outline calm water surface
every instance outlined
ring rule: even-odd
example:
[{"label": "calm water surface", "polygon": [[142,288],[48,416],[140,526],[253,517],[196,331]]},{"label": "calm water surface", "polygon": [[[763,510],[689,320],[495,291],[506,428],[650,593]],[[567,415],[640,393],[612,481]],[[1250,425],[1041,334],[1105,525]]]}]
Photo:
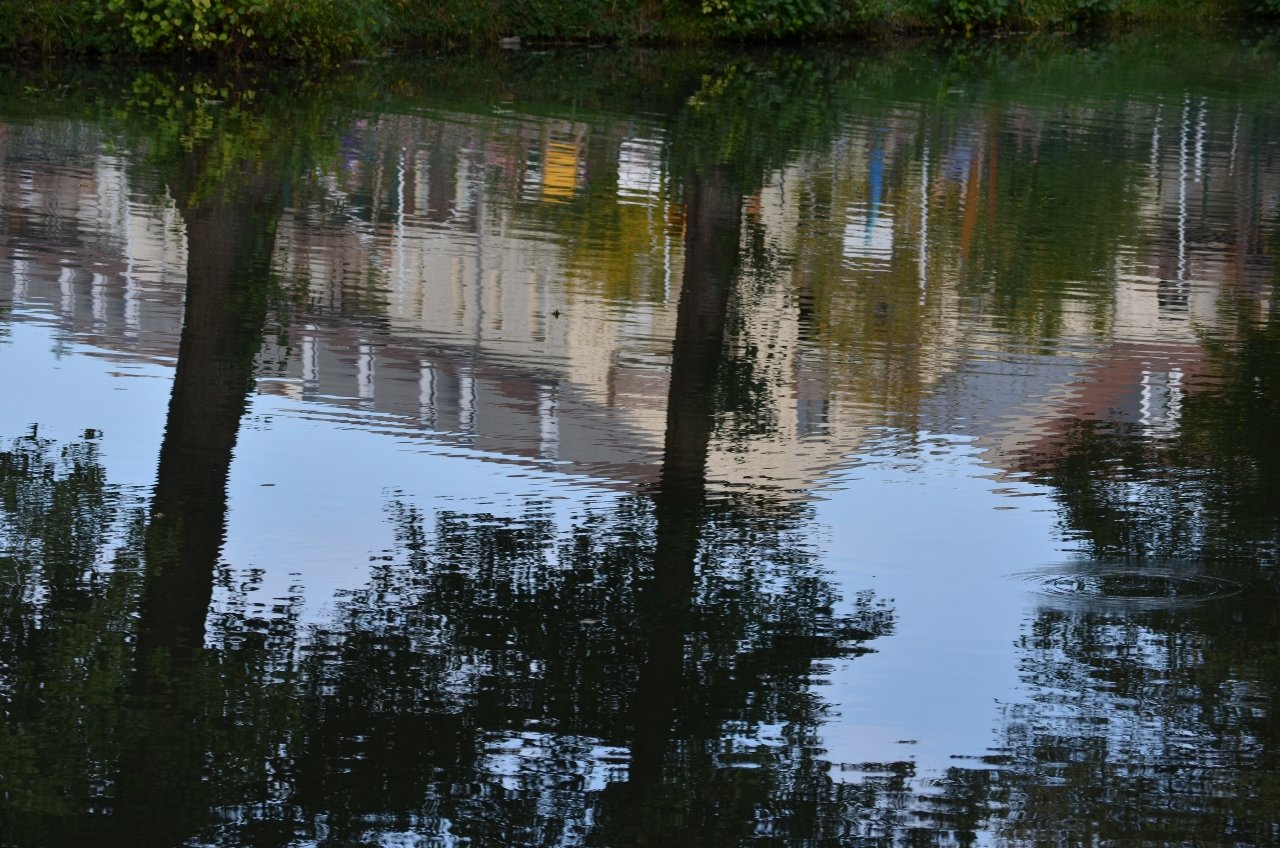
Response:
[{"label": "calm water surface", "polygon": [[556,51],[361,67],[328,80],[68,70],[0,77],[0,845],[432,846],[1280,844],[1280,449],[1280,269],[1280,62],[1276,48],[1244,39],[1177,41],[1140,34],[1102,45],[1065,42],[720,55]]}]

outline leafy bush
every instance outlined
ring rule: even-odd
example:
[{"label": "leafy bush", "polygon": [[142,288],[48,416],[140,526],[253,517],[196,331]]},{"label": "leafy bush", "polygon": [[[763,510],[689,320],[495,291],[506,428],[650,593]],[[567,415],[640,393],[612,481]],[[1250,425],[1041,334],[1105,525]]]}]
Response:
[{"label": "leafy bush", "polygon": [[800,34],[820,34],[846,28],[853,18],[852,4],[838,0],[700,0],[700,8],[704,23],[712,33],[745,36],[785,37]]},{"label": "leafy bush", "polygon": [[1069,7],[1067,18],[1081,23],[1094,24],[1119,15],[1124,11],[1125,0],[1071,0]]},{"label": "leafy bush", "polygon": [[124,32],[128,47],[140,53],[214,55],[222,57],[269,56],[280,58],[331,61],[371,51],[386,20],[386,7],[378,0],[108,0],[97,19]]},{"label": "leafy bush", "polygon": [[1017,23],[1035,28],[1100,24],[1124,16],[1147,20],[1180,21],[1229,16],[1247,19],[1280,18],[1280,0],[753,0],[0,0],[0,49],[33,48],[48,52],[272,58],[297,62],[325,63],[373,53],[388,44],[416,46],[496,46],[502,36],[520,36],[532,41],[765,39],[941,27],[969,31]]},{"label": "leafy bush", "polygon": [[283,2],[270,3],[271,10],[263,19],[262,41],[271,55],[289,58],[336,60],[371,54],[377,49],[380,37],[389,20],[388,6],[381,0],[294,0]]},{"label": "leafy bush", "polygon": [[403,0],[391,7],[390,34],[393,40],[417,44],[440,44],[447,45],[496,43],[501,36],[521,34],[508,30],[501,0]]},{"label": "leafy bush", "polygon": [[101,3],[90,0],[65,0],[59,2],[20,0],[0,0],[0,49],[36,48],[44,52],[66,51],[76,53],[98,53],[113,52],[122,43],[117,32],[96,25],[95,20]]},{"label": "leafy bush", "polygon": [[946,25],[968,29],[999,24],[1010,12],[1010,8],[1013,4],[1012,0],[933,0],[932,12],[940,22]]}]

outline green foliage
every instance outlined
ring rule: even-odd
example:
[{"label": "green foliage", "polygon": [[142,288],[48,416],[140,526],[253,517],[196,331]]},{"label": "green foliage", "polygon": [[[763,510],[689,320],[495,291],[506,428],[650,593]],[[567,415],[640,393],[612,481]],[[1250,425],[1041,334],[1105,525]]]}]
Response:
[{"label": "green foliage", "polygon": [[108,0],[99,3],[92,0],[38,0],[31,2],[0,0],[0,48],[33,48],[45,53],[60,51],[79,54],[128,54],[207,57],[221,59],[264,58],[325,63],[375,52],[390,18],[388,3],[402,6],[406,0]]},{"label": "green foliage", "polygon": [[389,22],[389,13],[385,3],[366,0],[295,0],[272,4],[272,11],[264,19],[261,40],[262,49],[272,56],[301,59],[318,58],[332,61],[370,54],[376,50],[382,32]]},{"label": "green foliage", "polygon": [[[560,2],[556,0],[507,0],[503,4],[508,31],[503,35],[518,35],[535,39],[559,40],[617,36],[621,32],[617,29],[619,4],[589,0],[585,2]],[[634,3],[622,3],[622,7],[631,7]]]},{"label": "green foliage", "polygon": [[943,27],[967,31],[1009,26],[1050,29],[1103,24],[1120,19],[1184,23],[1215,18],[1272,19],[1280,16],[1279,0],[917,0],[0,0],[0,48],[103,55],[122,54],[269,59],[323,64],[376,53],[387,47],[496,46],[502,37],[519,36],[528,42],[765,40],[802,37],[826,37]]},{"label": "green foliage", "polygon": [[[340,73],[312,74],[302,69],[258,69],[252,74],[205,69],[176,72],[168,67],[137,70],[128,77],[119,100],[110,107],[109,118],[146,160],[146,172],[159,178],[151,190],[165,189],[180,205],[193,206],[225,200],[246,189],[244,183],[271,169],[305,180],[310,168],[319,163],[331,163],[339,150],[334,110],[349,108],[348,77]],[[367,88],[359,96],[369,103]]]},{"label": "green foliage", "polygon": [[[835,136],[833,102],[846,93],[848,64],[838,55],[818,61],[790,54],[780,54],[758,61],[748,58],[724,64],[717,74],[706,74],[673,120],[673,136],[681,140],[668,153],[672,173],[686,175],[721,166],[729,167],[739,180],[744,195],[757,190],[764,175],[787,162],[804,149],[815,149]],[[772,132],[760,133],[758,126],[771,126]]]},{"label": "green foliage", "polygon": [[63,2],[51,2],[47,0],[0,0],[0,49],[33,48],[45,53],[61,51],[83,54],[112,52],[120,42],[117,32],[96,25],[95,18],[101,4],[92,0],[67,0]]},{"label": "green foliage", "polygon": [[44,578],[56,588],[74,585],[93,565],[103,540],[103,529],[114,516],[112,500],[105,487],[105,478],[99,461],[96,434],[88,432],[84,441],[58,447],[54,441],[40,437],[34,429],[26,436],[13,440],[0,454],[0,548],[5,552],[2,561],[10,571],[24,577],[34,570],[44,572]]},{"label": "green foliage", "polygon": [[814,34],[831,31],[852,21],[851,5],[837,0],[701,0],[700,10],[711,31],[735,35],[749,35],[771,37],[791,36],[803,33]]},{"label": "green foliage", "polygon": [[147,54],[188,54],[224,57],[266,56],[294,60],[334,61],[372,51],[387,20],[387,10],[381,2],[362,0],[109,0],[95,16],[100,23],[124,34],[124,48]]},{"label": "green foliage", "polygon": [[995,25],[1003,21],[1012,12],[1013,0],[933,0],[932,11],[937,20],[945,25],[967,29]]},{"label": "green foliage", "polygon": [[645,37],[653,28],[659,7],[654,0],[461,0],[390,0],[388,38],[393,43],[416,45],[469,45],[496,46],[501,38],[512,36],[539,42],[577,42],[594,40],[627,41]]},{"label": "green foliage", "polygon": [[1067,18],[1083,23],[1093,24],[1120,16],[1126,11],[1127,3],[1123,0],[1070,0]]},{"label": "green foliage", "polygon": [[392,7],[389,32],[393,41],[405,43],[453,45],[458,44],[494,44],[505,32],[506,24],[500,0],[475,0],[471,3],[464,0],[406,0]]}]

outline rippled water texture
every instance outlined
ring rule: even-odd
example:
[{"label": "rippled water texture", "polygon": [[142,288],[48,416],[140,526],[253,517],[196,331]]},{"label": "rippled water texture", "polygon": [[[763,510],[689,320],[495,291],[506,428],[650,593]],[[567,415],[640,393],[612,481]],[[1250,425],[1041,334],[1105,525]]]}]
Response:
[{"label": "rippled water texture", "polygon": [[324,79],[68,69],[0,77],[0,845],[1135,845],[1280,844],[1280,585],[1280,383],[1280,66],[1275,45],[1253,39],[1173,40],[1144,33],[1092,45],[1064,40],[739,54],[544,51],[364,66]]}]

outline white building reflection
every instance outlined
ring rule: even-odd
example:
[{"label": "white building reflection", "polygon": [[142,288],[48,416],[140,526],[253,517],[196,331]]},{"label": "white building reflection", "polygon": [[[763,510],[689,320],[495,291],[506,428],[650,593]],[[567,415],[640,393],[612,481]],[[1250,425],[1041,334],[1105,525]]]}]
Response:
[{"label": "white building reflection", "polygon": [[[1223,286],[1263,296],[1269,266],[1261,254],[1258,220],[1277,205],[1277,190],[1239,164],[1248,140],[1237,113],[1219,115],[1204,97],[1141,108],[1150,133],[1150,165],[1135,187],[1149,239],[1117,254],[1105,303],[1082,287],[1066,286],[1054,355],[1016,353],[1010,336],[960,291],[978,230],[997,219],[999,141],[979,112],[949,136],[921,135],[920,109],[904,107],[869,126],[851,125],[822,156],[803,157],[771,175],[743,205],[749,238],[758,238],[772,264],[744,272],[735,301],[733,354],[764,388],[749,409],[734,410],[709,459],[715,484],[803,496],[856,452],[869,430],[913,417],[946,431],[962,427],[983,441],[997,467],[1066,418],[1124,413],[1160,437],[1175,432],[1183,398],[1204,364],[1199,334],[1221,324]],[[652,480],[660,457],[685,224],[675,181],[664,169],[665,136],[659,126],[602,126],[532,117],[495,126],[480,116],[437,117],[384,116],[345,135],[342,162],[287,208],[277,228],[275,268],[282,290],[301,293],[286,332],[262,351],[259,390],[395,422],[399,431],[629,483]],[[164,193],[138,191],[128,161],[108,152],[92,126],[11,129],[0,173],[0,196],[20,225],[1,234],[10,298],[20,313],[60,322],[66,337],[126,357],[173,360],[181,327],[186,254],[181,215]],[[1012,145],[1035,149],[1052,119],[1013,111],[1005,117]],[[840,294],[828,313],[848,327],[814,329],[805,301],[833,279]],[[1250,210],[1235,232],[1206,232],[1206,221],[1230,220],[1226,207]],[[815,214],[818,196],[838,213]],[[30,162],[30,150],[49,150],[49,159]]]}]

